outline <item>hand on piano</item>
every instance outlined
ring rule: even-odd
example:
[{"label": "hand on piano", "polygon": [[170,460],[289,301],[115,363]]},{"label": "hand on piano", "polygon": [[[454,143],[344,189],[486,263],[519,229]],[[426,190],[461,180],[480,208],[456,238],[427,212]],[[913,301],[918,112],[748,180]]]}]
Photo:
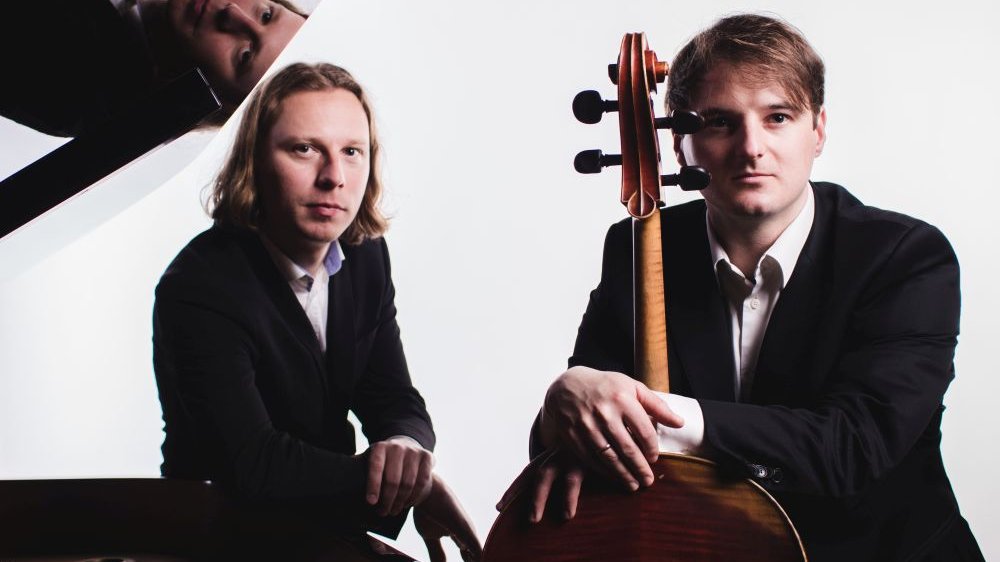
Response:
[{"label": "hand on piano", "polygon": [[408,436],[396,436],[371,444],[366,454],[368,461],[368,473],[366,493],[366,501],[375,507],[376,512],[381,516],[394,515],[423,501],[431,491],[434,460],[432,453],[423,448],[418,442]]}]

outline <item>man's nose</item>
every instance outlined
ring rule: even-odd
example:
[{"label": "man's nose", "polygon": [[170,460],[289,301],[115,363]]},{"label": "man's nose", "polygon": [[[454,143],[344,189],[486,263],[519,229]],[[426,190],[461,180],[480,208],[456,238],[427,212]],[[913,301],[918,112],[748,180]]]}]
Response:
[{"label": "man's nose", "polygon": [[751,160],[755,160],[763,156],[765,149],[765,145],[764,132],[760,124],[749,122],[744,122],[740,128],[741,132],[740,144],[739,148],[743,155]]},{"label": "man's nose", "polygon": [[219,8],[215,15],[216,28],[220,31],[227,33],[231,33],[252,34],[258,32],[259,25],[256,19],[242,9],[239,5],[232,3],[226,3],[223,7]]},{"label": "man's nose", "polygon": [[345,186],[344,166],[335,155],[330,157],[326,157],[317,172],[316,185],[322,189],[333,189]]}]

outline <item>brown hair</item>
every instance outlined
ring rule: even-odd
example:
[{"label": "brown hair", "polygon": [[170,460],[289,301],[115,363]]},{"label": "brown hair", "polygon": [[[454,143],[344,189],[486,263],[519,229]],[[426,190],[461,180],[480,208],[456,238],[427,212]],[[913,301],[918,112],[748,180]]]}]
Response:
[{"label": "brown hair", "polygon": [[777,18],[753,14],[740,14],[722,18],[709,28],[701,32],[689,41],[675,57],[669,72],[666,101],[668,110],[686,110],[691,108],[692,102],[704,77],[717,62],[725,62],[751,70],[763,83],[773,80],[781,85],[795,107],[811,110],[815,119],[822,107],[824,100],[824,65],[819,56],[796,28]]},{"label": "brown hair", "polygon": [[380,167],[380,147],[370,104],[363,89],[345,69],[331,64],[323,63],[313,65],[296,63],[281,70],[260,87],[250,100],[236,133],[236,138],[224,165],[216,178],[206,207],[217,224],[238,226],[253,229],[257,228],[261,210],[258,201],[259,164],[265,141],[280,114],[281,105],[284,99],[299,92],[344,89],[354,94],[361,103],[368,120],[370,136],[370,169],[368,181],[357,215],[339,239],[344,243],[357,244],[368,238],[380,237],[388,227],[387,220],[379,209],[382,190]]}]

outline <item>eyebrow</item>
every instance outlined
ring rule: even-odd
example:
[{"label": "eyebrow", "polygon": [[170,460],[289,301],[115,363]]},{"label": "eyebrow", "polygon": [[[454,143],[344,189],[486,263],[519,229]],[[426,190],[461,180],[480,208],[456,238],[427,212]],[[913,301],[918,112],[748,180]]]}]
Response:
[{"label": "eyebrow", "polygon": [[[321,136],[316,136],[311,133],[301,134],[292,133],[281,136],[277,140],[278,145],[293,144],[303,142],[319,146],[326,146],[325,138]],[[343,146],[348,147],[370,147],[370,142],[360,138],[348,139],[344,141]]]},{"label": "eyebrow", "polygon": [[345,142],[345,146],[352,146],[369,147],[371,143],[368,141],[359,138],[357,139],[349,139]]},{"label": "eyebrow", "polygon": [[[709,107],[697,112],[701,117],[724,115],[733,115],[740,112],[722,107]],[[772,111],[779,110],[785,111],[798,114],[805,110],[803,108],[799,108],[788,102],[781,102],[766,106],[767,109]]]}]

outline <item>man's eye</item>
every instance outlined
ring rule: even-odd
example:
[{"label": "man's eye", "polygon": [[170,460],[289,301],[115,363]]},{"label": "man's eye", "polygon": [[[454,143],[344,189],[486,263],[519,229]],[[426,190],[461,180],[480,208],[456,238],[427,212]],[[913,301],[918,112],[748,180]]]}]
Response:
[{"label": "man's eye", "polygon": [[731,122],[728,118],[720,116],[706,118],[705,125],[706,127],[719,128],[727,128],[731,127]]},{"label": "man's eye", "polygon": [[790,115],[782,113],[778,113],[771,116],[771,121],[774,123],[780,124],[788,122],[792,119]]},{"label": "man's eye", "polygon": [[360,149],[356,147],[348,147],[344,149],[344,153],[349,156],[354,156],[359,155],[362,153],[361,149]]},{"label": "man's eye", "polygon": [[269,8],[262,13],[261,20],[264,25],[268,23],[274,18],[274,13],[273,8]]},{"label": "man's eye", "polygon": [[293,151],[300,154],[305,154],[309,153],[312,149],[311,145],[305,144],[297,144],[292,147]]}]

